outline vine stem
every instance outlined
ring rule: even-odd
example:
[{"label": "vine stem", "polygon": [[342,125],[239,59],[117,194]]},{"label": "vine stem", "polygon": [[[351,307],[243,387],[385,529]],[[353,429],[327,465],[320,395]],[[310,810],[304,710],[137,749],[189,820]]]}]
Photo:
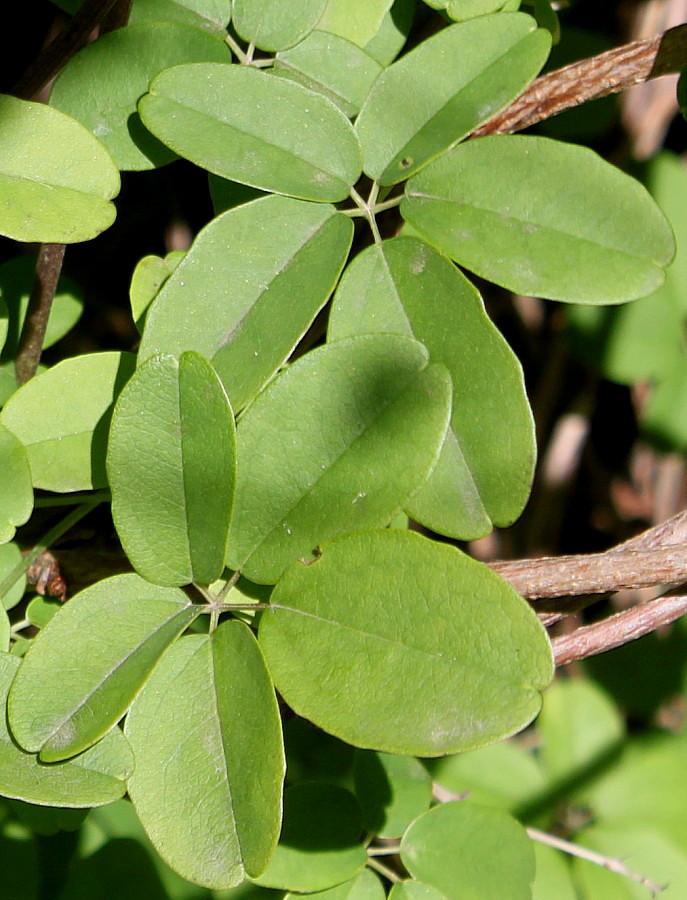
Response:
[{"label": "vine stem", "polygon": [[626,877],[647,888],[655,896],[664,890],[666,886],[658,884],[647,877],[630,869],[621,860],[598,853],[592,850],[532,827],[526,827],[526,831],[530,839],[607,869],[612,872]]},{"label": "vine stem", "polygon": [[394,870],[380,862],[379,860],[373,857],[368,855],[367,865],[378,872],[384,877],[393,883],[400,883],[403,879]]},{"label": "vine stem", "polygon": [[36,374],[42,352],[48,321],[62,267],[66,244],[44,243],[40,245],[37,258],[34,281],[19,341],[15,364],[16,382],[22,386]]},{"label": "vine stem", "polygon": [[473,137],[517,132],[555,115],[564,110],[607,95],[620,92],[635,84],[664,75],[678,72],[687,66],[687,23],[671,29],[656,37],[633,42],[554,71],[538,78],[511,104],[473,132]]},{"label": "vine stem", "polygon": [[17,580],[22,577],[29,567],[36,559],[42,553],[103,501],[101,497],[96,497],[91,501],[83,504],[72,511],[45,534],[41,542],[34,546],[22,559],[5,577],[0,583],[0,597],[4,596]]}]

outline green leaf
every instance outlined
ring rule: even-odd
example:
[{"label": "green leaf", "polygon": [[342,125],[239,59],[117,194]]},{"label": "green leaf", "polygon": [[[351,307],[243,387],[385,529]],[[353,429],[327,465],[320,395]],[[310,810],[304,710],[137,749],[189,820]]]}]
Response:
[{"label": "green leaf", "polygon": [[231,7],[231,0],[134,0],[129,19],[130,24],[157,22],[173,22],[190,25],[221,34],[226,34],[226,27],[230,19]]},{"label": "green leaf", "polygon": [[331,102],[299,85],[246,66],[207,63],[177,66],[158,75],[150,84],[150,92],[139,101],[139,112],[145,125],[178,154],[220,176],[255,187],[314,201],[339,201],[345,199],[361,172],[360,149],[357,138],[348,120]]},{"label": "green leaf", "polygon": [[443,788],[457,796],[469,795],[470,799],[483,806],[496,806],[516,815],[521,808],[533,803],[545,793],[548,781],[534,756],[515,741],[505,741],[478,749],[434,760],[429,760],[425,763],[433,780]]},{"label": "green leaf", "polygon": [[136,106],[138,100],[145,93],[152,78],[162,70],[179,64],[198,62],[231,63],[231,54],[221,36],[203,30],[169,22],[158,22],[150,24],[131,25],[103,35],[86,46],[67,63],[58,76],[50,96],[50,104],[78,120],[105,144],[120,170],[144,170],[168,163],[177,157],[142,125]]},{"label": "green leaf", "polygon": [[377,34],[387,13],[392,5],[393,0],[329,0],[325,13],[318,23],[318,28],[323,31],[338,35],[362,47]]},{"label": "green leaf", "polygon": [[[667,900],[680,900],[687,882],[687,856],[684,843],[680,844],[649,824],[620,824],[611,826],[600,823],[579,834],[576,839],[582,846],[607,858],[620,860],[632,870],[660,885],[666,889],[652,896]],[[582,900],[645,900],[650,896],[647,887],[593,863],[578,859],[574,861],[575,881],[581,891]]]},{"label": "green leaf", "polygon": [[4,606],[0,606],[0,650],[4,653],[8,652],[10,648],[11,626],[7,612]]},{"label": "green leaf", "polygon": [[428,366],[426,352],[420,344],[400,335],[368,335],[326,345],[295,362],[259,396],[243,417],[238,428],[238,475],[235,516],[229,543],[228,565],[255,581],[274,584],[291,560],[310,556],[319,543],[342,533],[386,525],[435,465],[450,416],[450,378],[442,366]]},{"label": "green leaf", "polygon": [[177,354],[192,349],[211,359],[228,393],[235,411],[246,405],[283,364],[330,295],[347,258],[353,234],[352,222],[329,205],[307,203],[289,198],[272,196],[232,209],[215,219],[201,232],[179,266],[164,285],[149,312],[138,359],[144,360],[158,352]]},{"label": "green leaf", "polygon": [[404,835],[401,846],[401,860],[414,877],[435,887],[452,900],[531,900],[531,889],[535,874],[535,863],[532,845],[523,827],[514,819],[502,811],[479,806],[468,801],[441,804],[418,818]]},{"label": "green leaf", "polygon": [[381,838],[399,838],[414,819],[429,808],[432,797],[432,783],[427,771],[417,759],[372,751],[358,750],[355,757],[354,779],[356,795],[361,805],[366,829]]},{"label": "green leaf", "polygon": [[[0,265],[0,293],[7,306],[9,315],[8,328],[8,337],[2,352],[2,360],[15,357],[28,305],[30,293],[35,276],[35,257],[16,257]],[[80,290],[74,282],[67,277],[61,276],[58,282],[51,308],[42,349],[50,347],[71,330],[81,316],[83,304]]]},{"label": "green leaf", "polygon": [[73,243],[92,239],[110,226],[117,214],[111,200],[118,192],[120,184],[117,168],[104,146],[81,125],[70,117],[41,103],[24,101],[3,94],[0,98],[0,117],[5,125],[0,136],[0,234],[24,242]]},{"label": "green leaf", "polygon": [[[378,877],[368,868],[361,870],[351,879],[326,890],[316,892],[310,896],[315,900],[384,900],[386,895]],[[300,894],[287,894],[284,900],[300,900]]]},{"label": "green leaf", "polygon": [[535,76],[545,61],[550,47],[550,35],[538,28],[531,17],[516,13],[481,17],[469,22],[445,28],[385,70],[374,85],[355,124],[363,150],[363,167],[366,174],[382,184],[393,184],[406,179],[508,105]]},{"label": "green leaf", "polygon": [[105,457],[108,433],[114,400],[134,370],[135,358],[131,353],[100,352],[67,359],[32,379],[11,396],[0,415],[0,423],[15,434],[24,446],[28,457],[34,487],[62,493],[106,487]]},{"label": "green leaf", "polygon": [[274,72],[297,82],[328,97],[344,114],[350,117],[357,115],[374,82],[384,68],[361,48],[341,37],[317,30],[313,32],[303,41],[293,48],[278,54],[275,60]]},{"label": "green leaf", "polygon": [[683,323],[687,312],[687,172],[680,158],[670,153],[662,153],[649,164],[648,185],[652,195],[668,219],[675,234],[677,249],[674,261],[667,270],[664,284],[649,296],[613,309],[573,305],[565,311],[573,328],[569,336],[576,355],[592,366],[600,368],[608,379],[630,385],[638,381],[669,379],[675,372],[684,370],[684,346]]},{"label": "green leaf", "polygon": [[538,721],[538,729],[542,743],[540,754],[542,766],[550,778],[563,782],[586,770],[590,770],[608,760],[610,754],[617,750],[624,737],[624,724],[620,713],[606,694],[592,682],[582,679],[576,679],[556,682],[546,694],[543,709]]},{"label": "green leaf", "polygon": [[129,793],[143,825],[160,855],[177,873],[199,885],[218,890],[238,885],[247,875],[256,876],[266,867],[279,835],[284,764],[278,705],[260,650],[248,627],[236,621],[221,624],[212,635],[188,635],[167,652],[127,716],[125,731],[136,754],[137,768],[129,783]]},{"label": "green leaf", "polygon": [[157,584],[179,586],[193,582],[207,585],[218,579],[223,570],[232,509],[236,474],[236,443],[233,413],[222,384],[209,363],[197,353],[188,350],[179,359],[159,354],[138,369],[119,397],[113,416],[108,453],[108,472],[112,493],[112,514],[123,548],[140,575]]},{"label": "green leaf", "polygon": [[65,604],[40,633],[24,658],[11,688],[8,704],[8,718],[12,734],[22,748],[30,752],[39,752],[43,761],[50,762],[74,756],[101,738],[124,714],[164,651],[198,614],[198,610],[181,591],[150,585],[133,573],[105,579],[82,591]]},{"label": "green leaf", "polygon": [[649,294],[664,281],[663,268],[669,264],[676,250],[671,230],[663,214],[640,184],[587,149],[535,136],[490,136],[465,143],[445,154],[408,182],[401,210],[410,225],[461,265],[514,292],[571,302],[617,303]]},{"label": "green leaf", "polygon": [[142,333],[148,308],[163,285],[185,256],[185,251],[172,251],[163,258],[155,255],[149,255],[142,258],[137,264],[133,274],[130,289],[130,301],[132,314],[138,330]]},{"label": "green leaf", "polygon": [[416,880],[407,880],[407,881],[395,883],[392,888],[388,896],[390,900],[445,900],[445,895],[432,886]]},{"label": "green leaf", "polygon": [[39,629],[44,628],[57,612],[61,608],[61,604],[58,600],[44,597],[40,595],[35,595],[27,605],[26,612],[26,619],[35,627]]},{"label": "green leaf", "polygon": [[[5,715],[0,719],[0,795],[41,805],[81,808],[104,805],[122,797],[126,791],[126,781],[133,769],[133,757],[127,741],[119,729],[113,729],[98,744],[79,756],[65,763],[45,765],[34,756],[21,750],[8,734]],[[0,657],[0,695],[4,709],[11,682],[21,664],[18,658],[2,653]],[[54,686],[56,679],[54,670],[52,680]]]},{"label": "green leaf", "polygon": [[535,878],[532,888],[532,900],[580,900],[572,878],[572,871],[565,854],[560,851],[544,845],[538,842],[533,842],[533,848],[535,857],[536,871]]},{"label": "green leaf", "polygon": [[292,564],[273,591],[271,605],[261,619],[260,640],[277,688],[294,711],[353,745],[404,754],[434,756],[486,745],[524,728],[538,712],[542,701],[539,692],[548,685],[554,669],[547,635],[529,606],[495,573],[447,545],[437,544],[412,532],[385,530],[346,536],[322,547],[322,557],[309,565]]},{"label": "green leaf", "polygon": [[412,497],[406,506],[410,516],[438,533],[468,540],[489,533],[493,525],[509,526],[521,512],[529,496],[536,453],[533,424],[519,361],[487,316],[479,293],[451,262],[416,238],[398,238],[367,248],[347,268],[336,293],[329,321],[329,338],[335,340],[355,334],[384,332],[409,334],[428,347],[431,362],[444,364],[452,375],[454,401],[451,422],[438,464],[427,482]]},{"label": "green leaf", "polygon": [[258,885],[308,893],[321,891],[349,880],[366,865],[367,855],[362,840],[363,833],[360,809],[353,795],[344,789],[333,785],[316,783],[306,783],[291,786],[284,794],[284,818],[280,841],[267,868],[255,881]]},{"label": "green leaf", "polygon": [[279,51],[295,45],[302,41],[316,26],[327,6],[327,0],[233,0],[232,25],[240,36],[260,49],[267,51]]},{"label": "green leaf", "polygon": [[16,527],[27,522],[33,509],[33,493],[30,468],[27,454],[21,442],[4,425],[0,424],[0,471],[2,475],[0,482],[0,544],[5,544],[14,538]]},{"label": "green leaf", "polygon": [[[18,546],[14,543],[0,544],[0,581],[2,581],[11,571],[15,569],[22,559],[22,553]],[[0,601],[5,610],[11,609],[20,602],[26,589],[26,579],[24,573],[5,594],[0,599]]]},{"label": "green leaf", "polygon": [[454,21],[458,22],[465,21],[477,17],[499,12],[506,4],[508,0],[447,0],[447,2],[441,4],[446,10],[447,15]]},{"label": "green leaf", "polygon": [[388,66],[397,56],[407,41],[412,26],[416,8],[415,0],[396,0],[385,14],[375,35],[363,45],[363,49],[378,62],[383,66]]}]

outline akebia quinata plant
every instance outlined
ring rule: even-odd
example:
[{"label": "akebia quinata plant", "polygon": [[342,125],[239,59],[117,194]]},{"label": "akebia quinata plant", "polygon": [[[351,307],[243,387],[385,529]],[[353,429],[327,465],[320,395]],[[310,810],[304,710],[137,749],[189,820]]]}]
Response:
[{"label": "akebia quinata plant", "polygon": [[[529,898],[535,873],[533,845],[518,821],[502,810],[459,801],[431,806],[429,776],[418,760],[486,747],[518,733],[536,718],[554,670],[550,639],[532,609],[502,577],[453,546],[515,522],[528,499],[536,456],[533,423],[518,359],[487,316],[472,274],[520,294],[576,303],[615,304],[648,295],[660,285],[675,251],[671,228],[643,186],[587,149],[537,136],[471,134],[520,95],[547,62],[552,35],[514,3],[446,4],[443,26],[419,42],[412,32],[413,3],[239,0],[152,7],[136,0],[129,24],[92,41],[63,67],[46,105],[5,96],[0,141],[0,232],[21,241],[55,244],[89,240],[112,224],[120,170],[147,170],[182,157],[207,170],[217,215],[198,233],[188,252],[141,259],[131,282],[132,313],[142,337],[133,352],[100,352],[69,358],[17,386],[2,381],[0,534],[9,549],[5,607],[19,603],[15,582],[23,567],[13,534],[32,517],[35,488],[75,506],[62,530],[98,503],[110,502],[118,536],[134,572],[105,578],[70,598],[30,640],[4,622],[0,666],[6,708],[0,744],[0,795],[42,807],[86,810],[128,797],[158,855],[183,878],[217,892],[251,879],[262,886],[311,894],[337,886],[381,898],[383,883],[368,867],[377,838],[395,838],[409,880],[392,894]],[[284,795],[284,727],[355,749],[355,777],[345,784],[294,778]],[[57,295],[51,322],[59,338],[75,321]],[[8,329],[5,362],[18,355]],[[22,310],[7,311],[16,331]]]}]

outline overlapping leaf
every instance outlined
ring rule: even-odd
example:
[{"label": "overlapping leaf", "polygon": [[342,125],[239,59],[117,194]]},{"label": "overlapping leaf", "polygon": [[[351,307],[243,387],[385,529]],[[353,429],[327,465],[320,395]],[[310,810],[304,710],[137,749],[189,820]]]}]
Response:
[{"label": "overlapping leaf", "polygon": [[223,386],[211,365],[201,355],[188,350],[179,358],[159,354],[140,367],[119,397],[113,416],[107,462],[112,495],[112,514],[123,546],[132,564],[142,576],[157,584],[179,586],[193,582],[208,585],[222,574],[231,517],[236,474],[235,429],[232,410]]},{"label": "overlapping leaf", "polygon": [[374,82],[382,70],[382,65],[360,47],[337,35],[316,30],[295,47],[277,55],[274,68],[275,73],[301,83],[310,89],[318,91],[331,100],[348,116],[357,115]]},{"label": "overlapping leaf", "polygon": [[116,213],[111,200],[120,190],[119,173],[107,150],[87,129],[70,117],[41,103],[24,101],[3,94],[0,98],[0,114],[3,124],[0,141],[0,233],[19,241],[69,243],[92,239],[111,225]]},{"label": "overlapping leaf", "polygon": [[434,543],[412,532],[388,530],[348,535],[322,547],[322,557],[309,565],[294,562],[276,586],[260,626],[260,640],[277,687],[290,707],[322,728],[356,746],[412,755],[435,756],[486,745],[520,730],[534,718],[541,705],[540,691],[548,685],[554,668],[546,633],[528,605],[495,573],[451,547]]},{"label": "overlapping leaf", "polygon": [[293,363],[253,404],[242,419],[238,431],[238,472],[236,508],[228,552],[228,564],[257,582],[274,583],[291,560],[311,556],[318,544],[340,533],[385,526],[434,467],[448,426],[451,397],[450,378],[443,366],[427,366],[427,353],[418,342],[396,335],[366,335],[329,344]]},{"label": "overlapping leaf", "polygon": [[207,30],[221,34],[226,33],[226,27],[229,21],[231,12],[231,0],[137,0],[132,5],[129,20],[132,24],[158,22],[173,22],[201,27]]},{"label": "overlapping leaf", "polygon": [[425,243],[413,238],[399,238],[372,246],[359,255],[347,269],[337,291],[330,316],[329,338],[337,339],[354,334],[383,332],[411,334],[428,348],[431,362],[444,364],[452,375],[454,399],[451,424],[439,462],[429,479],[405,505],[411,516],[436,532],[463,539],[478,538],[491,530],[493,524],[506,527],[519,515],[529,495],[535,457],[533,425],[519,361],[488,318],[477,290],[450,262]]},{"label": "overlapping leaf", "polygon": [[[68,762],[46,765],[40,762],[37,757],[20,749],[8,732],[4,714],[0,721],[0,795],[35,804],[73,808],[85,808],[107,804],[123,796],[126,791],[126,780],[131,774],[134,763],[131,749],[120,730],[114,729],[95,746]],[[9,689],[21,661],[17,657],[1,652],[0,657],[0,699],[4,710]]]},{"label": "overlapping leaf", "polygon": [[293,785],[284,794],[284,821],[279,843],[267,868],[255,881],[262,886],[309,893],[322,891],[353,878],[365,866],[367,856],[362,840],[363,833],[360,809],[354,796],[343,788],[330,784],[313,782]]},{"label": "overlapping leaf", "polygon": [[534,854],[531,843],[522,825],[502,811],[465,801],[441,804],[418,818],[404,835],[401,846],[401,858],[406,867],[414,877],[433,886],[451,900],[473,897],[482,900],[531,900],[535,868]]},{"label": "overlapping leaf", "polygon": [[198,610],[181,591],[154,586],[135,575],[127,574],[105,579],[79,593],[63,606],[40,633],[24,658],[12,685],[8,703],[8,718],[13,737],[27,751],[40,753],[41,760],[48,762],[69,758],[84,750],[104,735],[123,715],[164,651],[196,616]]},{"label": "overlapping leaf", "polygon": [[[201,62],[231,63],[230,53],[222,37],[200,29],[167,22],[157,22],[149,24],[128,26],[100,36],[98,40],[88,44],[68,62],[57,78],[50,97],[51,105],[74,117],[103,142],[121,170],[143,170],[167,163],[175,158],[175,154],[148,132],[141,122],[136,107],[138,99],[147,91],[150,80],[163,69],[184,63]],[[84,84],[90,85],[88,91],[84,91]]]},{"label": "overlapping leaf", "polygon": [[514,99],[535,76],[545,61],[550,47],[550,36],[529,16],[516,13],[484,16],[469,22],[445,28],[385,70],[374,85],[356,122],[356,130],[363,148],[364,172],[382,184],[393,184],[409,177],[432,159],[459,141]]},{"label": "overlapping leaf", "polygon": [[146,832],[163,859],[183,877],[208,888],[220,890],[239,884],[248,875],[257,876],[266,866],[279,836],[284,765],[280,720],[275,695],[257,643],[248,628],[240,622],[223,623],[212,635],[186,635],[166,654],[129,712],[125,729],[137,759],[137,768],[129,783],[129,793]]},{"label": "overlapping leaf", "polygon": [[327,0],[233,0],[232,25],[240,36],[257,47],[267,51],[278,51],[294,45],[302,41],[316,26],[327,6]]},{"label": "overlapping leaf", "polygon": [[277,78],[251,67],[207,63],[178,66],[161,73],[150,85],[150,91],[139,102],[139,111],[145,126],[178,154],[220,176],[259,188],[314,201],[339,201],[345,198],[361,173],[361,155],[358,140],[349,121],[330,101],[293,82]]},{"label": "overlapping leaf", "polygon": [[27,455],[21,442],[7,428],[0,424],[0,471],[2,475],[0,482],[0,545],[13,539],[17,526],[25,523],[29,518],[33,509],[33,493],[30,468]]},{"label": "overlapping leaf", "polygon": [[512,135],[486,137],[464,143],[440,157],[408,182],[401,212],[413,227],[458,263],[485,278],[518,293],[566,301],[593,303],[617,303],[647,295],[663,283],[664,269],[672,259],[676,248],[670,226],[648,192],[637,182],[587,149],[538,137]]},{"label": "overlapping leaf", "polygon": [[85,490],[107,486],[105,459],[109,426],[114,401],[134,369],[135,357],[130,353],[102,352],[67,359],[29,381],[9,399],[0,416],[0,422],[20,440],[26,450],[34,487],[61,492]]},{"label": "overlapping leaf", "polygon": [[352,222],[329,205],[308,203],[289,198],[270,196],[226,212],[211,222],[196,239],[189,252],[164,285],[149,312],[139,355],[141,362],[158,352],[178,355],[185,350],[194,349],[212,361],[236,410],[244,406],[282,365],[329,296],[348,255],[353,231]]}]

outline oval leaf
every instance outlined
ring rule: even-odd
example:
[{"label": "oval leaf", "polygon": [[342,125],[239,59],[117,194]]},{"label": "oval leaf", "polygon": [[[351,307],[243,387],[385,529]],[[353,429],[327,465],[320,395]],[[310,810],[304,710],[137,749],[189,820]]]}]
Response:
[{"label": "oval leaf", "polygon": [[[133,769],[133,756],[127,741],[119,729],[113,729],[95,746],[68,762],[48,765],[41,763],[35,756],[20,749],[8,733],[5,715],[0,720],[0,795],[34,804],[75,808],[86,808],[107,804],[122,797],[126,791],[126,781]],[[18,657],[3,653],[0,656],[0,696],[3,709],[6,703],[8,690],[20,664]]]},{"label": "oval leaf", "polygon": [[137,0],[132,5],[129,20],[132,24],[167,21],[191,25],[222,34],[226,39],[226,27],[230,19],[232,0]]},{"label": "oval leaf", "polygon": [[350,122],[331,102],[299,85],[246,66],[207,63],[177,66],[160,74],[150,85],[150,92],[140,100],[139,109],[144,124],[178,154],[220,176],[258,188],[314,201],[339,201],[345,199],[361,172],[360,147]]},{"label": "oval leaf", "polygon": [[256,875],[266,867],[279,835],[284,762],[278,706],[262,655],[250,630],[242,623],[231,621],[223,624],[211,635],[188,635],[171,648],[158,666],[127,717],[125,730],[136,755],[137,768],[129,783],[129,793],[145,830],[163,859],[183,877],[209,889],[222,890],[241,883],[247,875]]},{"label": "oval leaf", "polygon": [[284,820],[280,841],[267,868],[255,881],[262,886],[309,893],[324,890],[350,879],[366,865],[367,855],[362,842],[363,832],[360,809],[354,796],[343,788],[330,784],[313,782],[293,785],[284,794]]},{"label": "oval leaf", "polygon": [[531,900],[535,869],[534,850],[523,826],[505,812],[464,801],[440,804],[415,820],[404,836],[401,845],[401,858],[408,871],[416,878],[438,889],[449,900],[463,900],[469,896],[483,900]]},{"label": "oval leaf", "polygon": [[138,100],[147,91],[150,80],[163,69],[183,63],[204,62],[231,63],[231,55],[221,36],[200,29],[167,22],[156,22],[150,24],[128,26],[103,35],[85,47],[69,61],[59,74],[50,95],[50,104],[78,120],[103,142],[121,170],[145,170],[170,162],[176,156],[142,125],[136,106]]},{"label": "oval leaf", "polygon": [[157,584],[179,586],[193,582],[210,585],[223,572],[232,508],[236,473],[235,428],[231,406],[220,381],[210,364],[195,352],[188,351],[179,358],[158,355],[139,368],[118,399],[113,417],[108,454],[108,472],[112,493],[112,515],[123,546],[135,569],[145,578]]},{"label": "oval leaf", "polygon": [[295,47],[276,56],[274,69],[275,73],[301,83],[305,86],[326,96],[348,116],[357,115],[374,82],[384,68],[375,59],[358,46],[337,35],[319,31],[315,31]]},{"label": "oval leaf", "polygon": [[415,758],[358,749],[355,756],[354,773],[355,791],[361,805],[366,829],[380,838],[399,838],[415,818],[430,808],[432,797],[432,781],[425,767]]},{"label": "oval leaf", "polygon": [[0,471],[2,475],[0,482],[0,545],[13,539],[17,526],[27,522],[33,509],[33,493],[30,468],[27,455],[21,442],[7,428],[0,424]]},{"label": "oval leaf", "polygon": [[438,533],[465,540],[480,537],[492,530],[492,524],[505,527],[518,518],[529,496],[535,460],[534,430],[520,363],[487,316],[479,293],[451,262],[423,242],[413,238],[398,238],[367,248],[348,266],[335,296],[329,323],[329,338],[334,340],[356,334],[384,332],[409,334],[427,346],[431,362],[444,364],[452,375],[454,400],[451,423],[439,462],[426,483],[405,504],[410,516]]},{"label": "oval leaf", "polygon": [[393,0],[328,0],[326,11],[318,23],[320,30],[342,36],[359,46],[363,46],[374,38],[381,26],[385,16],[392,5]]},{"label": "oval leaf", "polygon": [[114,400],[134,370],[135,357],[130,353],[102,352],[67,359],[29,381],[9,399],[0,416],[0,422],[20,440],[27,453],[34,487],[52,491],[67,492],[106,487],[105,459],[108,433]]},{"label": "oval leaf", "polygon": [[674,239],[668,222],[643,186],[603,160],[590,150],[536,136],[490,136],[467,142],[441,157],[408,182],[401,212],[411,225],[462,266],[516,293],[572,302],[619,303],[649,294],[664,282],[663,268],[669,264],[675,252]]},{"label": "oval leaf", "polygon": [[526,602],[495,573],[451,547],[435,543],[412,532],[389,530],[345,536],[323,547],[321,558],[307,566],[297,562],[289,568],[272,593],[271,605],[261,619],[260,640],[277,687],[290,707],[322,728],[356,746],[412,755],[435,756],[485,745],[521,730],[535,717],[541,705],[540,691],[548,685],[553,673],[552,653],[545,631]]},{"label": "oval leaf", "polygon": [[118,170],[106,149],[87,129],[70,117],[41,103],[24,101],[5,95],[0,95],[0,118],[5,124],[0,136],[0,234],[25,242],[73,243],[91,239],[109,227],[115,219],[116,211],[110,200],[118,193],[120,185]]},{"label": "oval leaf", "polygon": [[240,36],[260,49],[268,51],[278,51],[299,43],[314,29],[327,6],[327,0],[233,0],[232,25]]},{"label": "oval leaf", "polygon": [[63,606],[40,633],[24,658],[12,685],[8,703],[8,718],[14,739],[27,751],[40,752],[42,761],[66,759],[92,745],[122,717],[164,651],[197,615],[198,610],[181,591],[153,586],[131,573],[105,579],[79,593]]},{"label": "oval leaf", "polygon": [[0,598],[0,602],[5,610],[10,610],[21,601],[26,590],[26,580],[24,567],[20,565],[23,559],[21,551],[15,542],[0,545],[0,583],[12,572],[17,572],[21,567],[21,574],[4,593]]},{"label": "oval leaf", "polygon": [[356,130],[363,148],[364,172],[382,184],[393,184],[407,178],[508,105],[535,76],[547,58],[551,43],[550,35],[537,27],[535,19],[519,13],[486,16],[446,28],[386,69],[375,83],[356,122]]},{"label": "oval leaf", "polygon": [[258,398],[242,418],[238,431],[239,469],[235,517],[229,545],[228,566],[241,569],[250,580],[273,584],[293,559],[310,556],[319,543],[341,533],[386,525],[435,465],[450,416],[450,379],[443,367],[427,366],[426,350],[418,343],[402,336],[370,335],[333,343],[312,352],[292,365]]},{"label": "oval leaf", "polygon": [[310,203],[272,195],[227,212],[213,220],[196,238],[185,258],[163,286],[148,314],[139,356],[142,361],[158,352],[176,354],[193,349],[212,360],[236,411],[246,404],[284,363],[330,295],[347,258],[353,235],[352,221],[329,205]]}]

